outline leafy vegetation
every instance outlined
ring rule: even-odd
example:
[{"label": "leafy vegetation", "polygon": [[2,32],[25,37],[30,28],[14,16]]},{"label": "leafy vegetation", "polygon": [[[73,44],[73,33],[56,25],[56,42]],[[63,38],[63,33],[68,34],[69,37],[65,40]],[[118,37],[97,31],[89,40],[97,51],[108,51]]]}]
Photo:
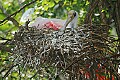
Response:
[{"label": "leafy vegetation", "polygon": [[[62,79],[64,80],[64,79],[60,77],[66,76],[71,80],[79,79],[104,80],[119,80],[120,76],[118,72],[118,67],[120,59],[120,25],[120,0],[4,0],[0,1],[0,79],[17,80],[31,79],[34,80],[38,79],[43,80],[53,79],[58,80]],[[24,19],[21,20],[22,15],[23,17],[24,12],[28,10],[29,9],[34,9],[34,13],[31,12],[30,16],[33,17],[29,20],[34,21],[37,17],[41,16],[47,18],[56,18],[65,20],[67,17],[67,12],[71,10],[76,10],[79,14],[78,24],[81,31],[80,37],[78,42],[83,46],[80,53],[86,53],[81,56],[82,55],[78,55],[79,52],[70,54],[70,59],[68,56],[69,52],[66,57],[66,55],[62,55],[65,59],[65,64],[64,63],[64,59],[60,57],[62,56],[61,55],[56,55],[56,46],[53,50],[52,48],[53,51],[48,54],[51,57],[46,57],[47,55],[41,58],[44,62],[40,62],[42,63],[42,65],[33,65],[32,68],[29,64],[25,65],[23,65],[27,63],[26,59],[28,55],[24,54],[24,50],[29,52],[34,55],[33,53],[35,49],[35,51],[40,51],[35,46],[29,47],[33,43],[25,44],[23,43],[27,41],[29,42],[29,38],[36,43],[35,38],[32,37],[32,35],[41,34],[38,30],[34,29],[30,29],[30,32],[25,32],[27,31],[26,26],[28,26],[27,21],[23,21]],[[36,61],[35,64],[40,59],[36,57],[31,60],[32,62]],[[55,58],[59,56],[61,60],[63,63],[60,63],[59,60],[54,60]],[[66,65],[67,67],[59,65],[55,66],[55,64],[59,64],[59,63],[63,65]],[[36,40],[37,39],[41,36],[36,36]],[[66,37],[63,37],[59,39],[61,40]],[[16,48],[16,45],[20,47],[21,48]],[[67,37],[69,32],[65,34]],[[61,72],[57,75],[57,71]],[[76,57],[71,57],[76,55],[78,56]],[[50,37],[49,36],[47,40],[49,40]],[[62,43],[68,43],[63,41]],[[37,42],[41,44],[43,43],[41,42]],[[37,45],[38,48],[41,45]],[[34,50],[33,51],[32,53],[30,51]],[[78,32],[80,32],[79,30],[78,28]],[[38,31],[38,33],[34,32]],[[16,55],[17,53],[17,56],[13,56]],[[21,41],[20,43],[18,42]],[[19,51],[21,52],[16,52]],[[52,55],[50,54],[53,53]],[[88,54],[91,53],[93,54]],[[23,58],[20,57],[22,56]],[[68,60],[71,59],[73,60]],[[74,73],[71,72],[73,71]]]}]

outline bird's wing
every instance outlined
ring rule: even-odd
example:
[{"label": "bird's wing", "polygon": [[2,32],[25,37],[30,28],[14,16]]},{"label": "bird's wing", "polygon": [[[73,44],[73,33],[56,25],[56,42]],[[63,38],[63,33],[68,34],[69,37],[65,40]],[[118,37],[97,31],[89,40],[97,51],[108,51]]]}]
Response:
[{"label": "bird's wing", "polygon": [[45,18],[41,17],[37,17],[34,22],[35,23],[33,23],[29,25],[31,27],[35,27],[39,29],[44,28],[52,28],[54,30],[59,30],[62,26],[63,28],[63,26],[65,22],[65,20],[57,19],[54,18],[52,19]]}]

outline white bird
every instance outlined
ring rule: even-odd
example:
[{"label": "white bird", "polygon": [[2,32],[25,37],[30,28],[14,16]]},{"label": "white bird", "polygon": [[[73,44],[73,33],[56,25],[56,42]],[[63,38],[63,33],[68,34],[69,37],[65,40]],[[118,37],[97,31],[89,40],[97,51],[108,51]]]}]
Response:
[{"label": "white bird", "polygon": [[77,27],[78,17],[78,13],[76,11],[72,10],[68,12],[68,17],[64,25],[60,30],[63,31],[67,28],[71,28],[72,31],[75,30],[73,29]]},{"label": "white bird", "polygon": [[33,14],[35,9],[34,8],[30,8],[26,11],[25,11],[20,20],[20,22],[24,23],[29,20],[30,22],[32,19],[32,14]]},{"label": "white bird", "polygon": [[54,30],[58,30],[63,31],[67,28],[71,28],[72,32],[74,29],[75,28],[77,27],[78,15],[78,13],[76,11],[72,10],[68,12],[68,15],[67,20],[55,19],[56,18],[51,19],[40,17],[38,17],[36,18],[34,23],[30,24],[30,27],[35,27],[39,29],[44,28],[52,28]]}]

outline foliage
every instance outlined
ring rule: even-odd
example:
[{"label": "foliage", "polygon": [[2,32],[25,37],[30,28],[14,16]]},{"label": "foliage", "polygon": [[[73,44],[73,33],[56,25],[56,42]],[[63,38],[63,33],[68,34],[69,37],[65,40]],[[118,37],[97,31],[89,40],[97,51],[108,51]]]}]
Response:
[{"label": "foliage", "polygon": [[[98,55],[103,57],[97,57],[93,56],[88,59],[88,60],[94,60],[98,59],[100,60],[95,61],[97,65],[103,65],[108,72],[107,71],[107,75],[103,73],[104,77],[107,77],[112,78],[111,75],[116,79],[120,78],[117,72],[117,68],[119,59],[119,53],[120,47],[119,49],[120,43],[119,45],[120,35],[120,18],[119,16],[120,12],[119,8],[120,1],[118,0],[103,0],[105,1],[99,0],[4,0],[0,1],[0,2],[0,76],[0,80],[3,76],[6,79],[26,79],[31,78],[36,79],[40,78],[41,79],[46,80],[49,78],[59,78],[56,74],[55,76],[56,71],[57,70],[52,67],[51,67],[47,64],[42,65],[41,67],[42,71],[41,70],[25,68],[24,65],[18,65],[11,61],[15,61],[20,57],[13,58],[15,46],[14,41],[16,39],[14,35],[16,35],[15,32],[19,32],[21,28],[24,25],[26,25],[26,22],[22,23],[20,20],[24,12],[31,8],[32,8],[36,9],[32,15],[32,19],[33,21],[36,17],[40,16],[48,18],[53,18],[66,19],[67,15],[67,11],[72,10],[76,10],[79,14],[78,26],[79,25],[88,24],[89,29],[95,33],[96,33],[96,36],[91,38],[93,40],[99,37],[100,37],[99,40],[102,40],[107,39],[102,43],[95,43],[94,48],[97,46],[96,50],[97,49],[101,50],[102,55]],[[105,26],[95,26],[97,27],[92,26],[92,24],[105,25]],[[83,62],[82,70],[86,68],[85,65],[87,65]],[[102,30],[106,33],[105,34],[99,33],[99,31],[103,31]],[[87,67],[93,66],[91,61],[91,64]],[[92,71],[88,71],[89,69],[86,71],[85,75],[87,72],[91,72]],[[105,59],[106,61],[105,63],[102,59]],[[95,75],[97,75],[102,74],[100,73],[99,73]],[[113,74],[112,71],[116,71]],[[92,30],[96,29],[95,32]],[[92,48],[90,44],[89,44],[91,49]],[[97,66],[96,67],[92,70],[96,69]],[[107,28],[104,27],[107,26]],[[87,60],[85,62],[87,63]],[[109,65],[112,64],[112,66]],[[71,78],[71,79],[75,80],[72,78]],[[27,3],[30,2],[32,3]],[[27,29],[22,29],[25,30]],[[116,34],[115,32],[116,29]],[[105,46],[102,45],[104,44]],[[96,59],[91,59],[94,58]],[[107,59],[110,58],[112,59]]]}]

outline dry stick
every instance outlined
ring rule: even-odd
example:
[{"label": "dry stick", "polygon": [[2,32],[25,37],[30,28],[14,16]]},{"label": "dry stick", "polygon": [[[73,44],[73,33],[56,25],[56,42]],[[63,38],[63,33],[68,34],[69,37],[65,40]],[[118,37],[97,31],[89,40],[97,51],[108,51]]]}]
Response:
[{"label": "dry stick", "polygon": [[109,57],[102,58],[101,60],[108,60],[112,58],[115,58],[120,57],[120,54],[117,54],[113,55]]},{"label": "dry stick", "polygon": [[[120,54],[116,54],[109,57],[106,57],[99,60],[108,60],[112,58],[119,57],[120,57]],[[73,62],[70,62],[72,63],[68,65],[64,70],[66,70],[75,63],[79,61],[79,59],[76,59],[78,60],[74,60]],[[84,55],[85,56],[84,54],[82,55],[78,58],[82,57],[82,59]],[[87,54],[90,55],[92,54]]]},{"label": "dry stick", "polygon": [[81,60],[81,58],[85,58],[84,57],[92,54],[82,54],[81,56],[70,63],[64,70],[65,71],[66,70],[75,63]]},{"label": "dry stick", "polygon": [[120,12],[119,10],[120,6],[119,8],[120,0],[118,0],[115,2],[110,4],[113,5],[113,9],[114,9],[112,13],[115,24],[116,32],[117,32],[118,40],[114,40],[117,41],[119,43],[117,47],[117,48],[120,52],[120,15],[119,17]]},{"label": "dry stick", "polygon": [[37,74],[37,72],[38,74],[40,70],[41,72],[40,68],[31,78],[30,76],[30,79],[34,78]]},{"label": "dry stick", "polygon": [[16,66],[18,65],[16,64],[17,65],[12,65],[6,73],[3,78],[6,78],[9,74],[10,71]]},{"label": "dry stick", "polygon": [[20,67],[18,64],[18,68],[19,80],[21,80],[21,74],[20,76],[21,72]]},{"label": "dry stick", "polygon": [[109,66],[113,69],[114,74],[120,79],[120,76],[118,72],[117,74],[117,71],[114,67],[114,66],[111,61],[107,63],[110,65]]},{"label": "dry stick", "polygon": [[[90,2],[90,6],[89,4],[90,7],[88,12],[85,18],[84,22],[85,24],[89,23],[91,27],[89,28],[92,28],[91,24],[92,26],[92,17],[94,9],[95,9],[99,2],[99,0],[95,0],[94,2]],[[94,79],[94,75],[91,75],[90,77],[90,80],[93,80],[91,79],[95,80]],[[89,32],[92,33],[94,31]],[[91,74],[94,72],[92,70],[92,73]],[[92,35],[91,36],[92,38]],[[93,44],[93,43],[92,42],[92,44]],[[91,51],[92,51],[92,50],[91,49]]]},{"label": "dry stick", "polygon": [[117,5],[117,1],[115,7],[116,12],[115,10],[116,14],[116,21],[118,28],[118,36],[120,39],[120,32],[119,34],[120,30],[120,12],[118,8],[119,8],[119,2],[120,4],[119,0]]},{"label": "dry stick", "polygon": [[8,69],[5,68],[1,70],[0,73],[1,75],[2,73],[3,72]]},{"label": "dry stick", "polygon": [[11,39],[7,39],[5,38],[0,36],[0,40],[6,40],[11,41]]},{"label": "dry stick", "polygon": [[36,2],[38,0],[33,0],[35,1],[30,2],[27,4],[26,4],[17,11],[5,18],[4,20],[0,21],[0,24],[7,20],[11,19],[10,18],[18,13],[26,7]]},{"label": "dry stick", "polygon": [[116,19],[115,23],[117,28],[116,29],[118,37],[119,44],[118,45],[118,49],[120,52],[120,9],[119,11],[120,6],[119,8],[120,1],[118,0],[117,1],[115,5],[115,14],[116,18],[115,16]]}]

